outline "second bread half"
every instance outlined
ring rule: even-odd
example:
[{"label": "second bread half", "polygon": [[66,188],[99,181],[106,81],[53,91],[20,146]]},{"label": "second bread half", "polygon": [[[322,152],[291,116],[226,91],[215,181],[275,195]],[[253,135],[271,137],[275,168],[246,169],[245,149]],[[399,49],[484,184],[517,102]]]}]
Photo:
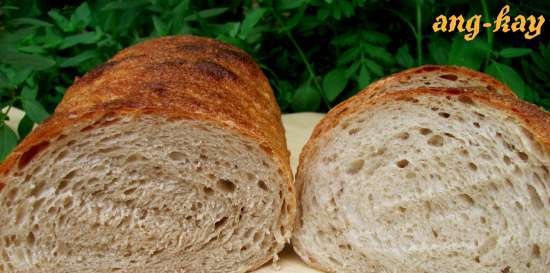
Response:
[{"label": "second bread half", "polygon": [[396,92],[386,92],[371,99],[364,92],[337,106],[319,123],[302,152],[296,180],[300,201],[299,218],[293,241],[294,248],[307,263],[327,272],[348,273],[441,273],[498,273],[502,272],[543,273],[550,269],[550,118],[548,112],[514,98],[483,91],[451,88],[420,88]]}]

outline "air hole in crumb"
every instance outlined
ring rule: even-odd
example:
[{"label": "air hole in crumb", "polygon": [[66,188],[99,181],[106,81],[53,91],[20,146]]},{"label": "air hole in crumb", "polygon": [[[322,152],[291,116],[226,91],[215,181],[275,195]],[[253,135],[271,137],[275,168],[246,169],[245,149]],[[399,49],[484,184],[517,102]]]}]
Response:
[{"label": "air hole in crumb", "polygon": [[527,161],[529,157],[528,156],[526,153],[522,152],[519,152],[517,153],[520,159],[524,161]]},{"label": "air hole in crumb", "polygon": [[212,194],[213,193],[213,189],[209,187],[206,187],[206,185],[203,189],[204,194],[208,195],[207,196]]},{"label": "air hole in crumb", "polygon": [[137,188],[128,188],[130,189],[126,189],[123,193],[125,195],[129,195],[135,192]]},{"label": "air hole in crumb", "polygon": [[396,161],[396,165],[400,168],[404,168],[409,165],[409,161],[405,159],[401,160],[397,162]]},{"label": "air hole in crumb", "polygon": [[531,200],[531,202],[534,208],[538,209],[542,209],[544,206],[542,200],[540,196],[536,190],[533,186],[528,184],[527,187],[528,192]]},{"label": "air hole in crumb", "polygon": [[440,78],[445,79],[451,81],[455,81],[459,78],[456,75],[452,74],[444,74],[439,76]]},{"label": "air hole in crumb", "polygon": [[34,243],[35,241],[35,237],[33,232],[30,232],[27,236],[26,240],[29,245],[35,244]]},{"label": "air hole in crumb", "polygon": [[476,104],[474,102],[469,96],[468,96],[463,95],[459,96],[458,100],[463,103],[472,105]]},{"label": "air hole in crumb", "polygon": [[257,233],[256,231],[253,237],[253,240],[256,242],[260,242],[261,238],[261,234],[258,230]]},{"label": "air hole in crumb", "polygon": [[474,259],[474,260],[476,263],[480,263],[480,257],[478,256],[477,255]]},{"label": "air hole in crumb", "polygon": [[473,124],[476,128],[480,128],[480,124],[477,122],[473,122]]},{"label": "air hole in crumb", "polygon": [[431,131],[433,130],[426,128],[420,128],[419,131],[421,135],[427,135],[433,132]]},{"label": "air hole in crumb", "polygon": [[360,159],[356,160],[355,160],[349,163],[347,168],[346,171],[349,174],[354,174],[360,171],[362,168],[364,164],[364,160]]},{"label": "air hole in crumb", "polygon": [[265,182],[261,180],[259,182],[258,180],[258,185],[262,190],[267,191],[269,190]]},{"label": "air hole in crumb", "polygon": [[542,257],[541,256],[541,253],[540,248],[538,244],[534,244],[532,247],[532,253],[533,257],[538,258]]},{"label": "air hole in crumb", "polygon": [[461,149],[459,153],[461,153],[459,154],[465,157],[467,157],[469,154],[468,150],[464,149]]},{"label": "air hole in crumb", "polygon": [[401,213],[405,213],[407,210],[407,208],[403,207],[399,206],[401,207],[398,207],[398,208]]},{"label": "air hole in crumb", "polygon": [[495,238],[494,236],[489,238],[479,247],[478,252],[479,253],[481,257],[482,256],[485,254],[486,254],[495,248],[498,242],[496,236]]},{"label": "air hole in crumb", "polygon": [[511,165],[512,162],[510,157],[506,155],[504,156],[503,157],[503,161],[506,163],[504,164]]},{"label": "air hole in crumb", "polygon": [[468,168],[473,171],[477,171],[478,168],[477,165],[471,162],[468,163]]},{"label": "air hole in crumb", "polygon": [[438,135],[433,135],[435,136],[430,137],[427,142],[429,145],[439,147],[443,146],[444,142],[444,140],[442,136]]},{"label": "air hole in crumb", "polygon": [[449,118],[450,116],[450,114],[445,112],[440,112],[437,114],[441,117],[445,118]]},{"label": "air hole in crumb", "polygon": [[348,132],[349,135],[353,135],[357,133],[357,131],[358,133],[360,129],[358,128],[353,128],[352,130],[351,128]]},{"label": "air hole in crumb", "polygon": [[217,183],[218,188],[225,192],[232,192],[234,191],[236,187],[234,183],[231,181],[224,179],[219,179]]},{"label": "air hole in crumb", "polygon": [[465,202],[470,205],[474,205],[475,203],[474,199],[471,196],[467,194],[460,194],[459,197]]},{"label": "air hole in crumb", "polygon": [[175,151],[170,153],[169,152],[168,157],[171,159],[175,161],[181,161],[185,159],[186,157],[186,155],[185,154],[180,152]]},{"label": "air hole in crumb", "polygon": [[487,221],[485,217],[481,216],[480,219],[480,223],[485,224],[486,224]]},{"label": "air hole in crumb", "polygon": [[44,191],[45,186],[45,182],[41,181],[42,182],[37,183],[31,191],[30,194],[32,196],[37,196],[41,195]]},{"label": "air hole in crumb", "polygon": [[431,231],[432,229],[432,233],[435,238],[438,238],[439,236],[438,232],[432,228]]},{"label": "air hole in crumb", "polygon": [[403,132],[399,134],[398,137],[403,140],[407,140],[409,137],[409,133],[405,132]]},{"label": "air hole in crumb", "polygon": [[227,222],[228,217],[225,216],[223,217],[217,221],[216,221],[214,225],[215,229],[219,229],[222,226]]},{"label": "air hole in crumb", "polygon": [[406,178],[411,179],[415,178],[416,176],[417,175],[413,172],[410,172],[406,174]]}]

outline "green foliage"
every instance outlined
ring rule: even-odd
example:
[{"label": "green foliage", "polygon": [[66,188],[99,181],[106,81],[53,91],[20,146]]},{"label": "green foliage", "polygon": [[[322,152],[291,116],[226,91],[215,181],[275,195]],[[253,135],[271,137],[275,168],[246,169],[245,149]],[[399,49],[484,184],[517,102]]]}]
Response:
[{"label": "green foliage", "polygon": [[[426,0],[393,1],[377,0],[242,0],[220,1],[162,0],[107,0],[87,1],[70,5],[59,5],[57,1],[7,0],[0,3],[0,109],[4,109],[0,114],[0,161],[18,142],[17,134],[4,125],[6,109],[10,107],[17,107],[24,110],[26,114],[17,131],[21,139],[31,130],[33,123],[42,122],[53,110],[74,78],[105,61],[119,50],[148,38],[166,35],[191,34],[213,37],[240,47],[249,52],[260,64],[275,90],[278,101],[283,111],[325,111],[359,91],[373,81],[388,74],[418,65],[431,63],[461,65],[487,72],[508,84],[522,98],[550,109],[550,44],[546,33],[529,42],[519,34],[483,32],[472,42],[463,41],[463,34],[433,33],[430,27],[436,15],[458,13],[466,15],[481,14],[494,18],[504,3],[500,1]],[[549,18],[550,4],[546,1],[532,1],[511,2],[512,14],[542,14]]]}]

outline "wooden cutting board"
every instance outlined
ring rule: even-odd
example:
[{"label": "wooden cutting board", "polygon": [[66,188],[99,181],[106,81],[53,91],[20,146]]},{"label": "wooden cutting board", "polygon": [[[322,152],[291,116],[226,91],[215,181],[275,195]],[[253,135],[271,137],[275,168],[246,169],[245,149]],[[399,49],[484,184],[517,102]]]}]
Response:
[{"label": "wooden cutting board", "polygon": [[[291,154],[291,166],[294,173],[298,164],[299,155],[302,148],[308,139],[314,127],[323,116],[323,114],[315,113],[296,113],[292,114],[285,114],[282,118],[286,133],[288,148]],[[283,252],[279,254],[279,260],[275,263],[268,263],[252,273],[322,273],[319,271],[311,268],[301,261],[297,255],[293,251],[288,245]],[[16,132],[18,124],[24,115],[24,112],[16,108],[11,108],[9,115],[9,120],[5,123]]]}]

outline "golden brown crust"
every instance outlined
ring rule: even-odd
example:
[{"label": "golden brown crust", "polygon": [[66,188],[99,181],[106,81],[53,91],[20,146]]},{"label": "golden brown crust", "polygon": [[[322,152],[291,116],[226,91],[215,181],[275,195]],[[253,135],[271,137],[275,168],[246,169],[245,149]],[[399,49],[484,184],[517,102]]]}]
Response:
[{"label": "golden brown crust", "polygon": [[511,89],[501,82],[494,78],[484,73],[464,67],[445,65],[422,65],[424,66],[415,67],[390,75],[373,83],[360,92],[369,94],[369,97],[374,97],[381,93],[384,87],[392,83],[399,83],[408,82],[413,75],[420,74],[437,72],[443,74],[441,77],[451,81],[457,80],[459,77],[470,78],[475,78],[479,81],[485,83],[485,86],[480,86],[480,89],[493,91],[499,94],[516,97],[516,94]]},{"label": "golden brown crust", "polygon": [[0,178],[8,172],[17,174],[45,148],[57,138],[80,129],[84,123],[88,126],[83,131],[108,122],[106,117],[156,115],[171,119],[198,119],[212,122],[251,138],[258,142],[265,152],[271,155],[278,164],[281,173],[287,184],[281,186],[289,190],[285,199],[292,214],[296,207],[292,177],[280,110],[267,80],[258,66],[246,52],[212,39],[189,36],[173,36],[148,41],[123,50],[106,63],[92,70],[74,82],[52,116],[24,139],[0,166]]}]

